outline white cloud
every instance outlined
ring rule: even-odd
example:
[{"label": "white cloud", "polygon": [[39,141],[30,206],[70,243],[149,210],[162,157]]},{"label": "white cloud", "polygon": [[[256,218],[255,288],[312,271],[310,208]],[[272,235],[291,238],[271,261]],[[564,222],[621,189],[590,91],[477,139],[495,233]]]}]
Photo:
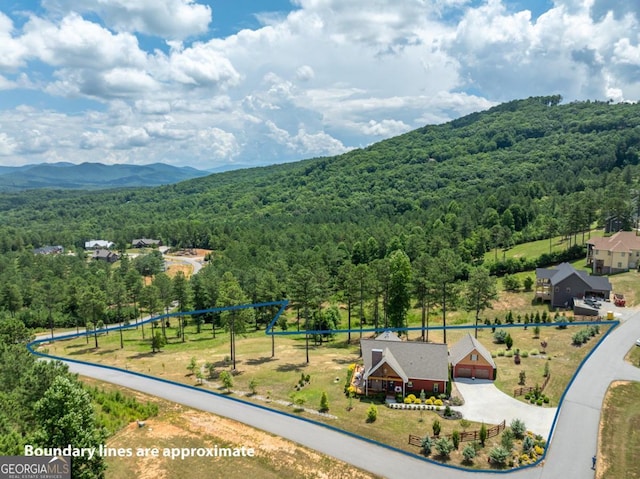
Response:
[{"label": "white cloud", "polygon": [[24,56],[26,52],[26,48],[20,42],[13,38],[14,29],[12,20],[0,11],[0,71],[5,70],[7,71],[12,70],[24,65]]},{"label": "white cloud", "polygon": [[101,17],[108,27],[117,31],[136,32],[168,38],[183,38],[206,33],[212,17],[211,7],[189,0],[84,0],[80,2],[76,0],[46,0],[42,2],[46,8],[56,12],[65,12],[94,13]]},{"label": "white cloud", "polygon": [[409,130],[410,126],[401,121],[386,119],[381,121],[371,120],[366,124],[362,126],[362,132],[367,135],[385,137],[396,136]]}]

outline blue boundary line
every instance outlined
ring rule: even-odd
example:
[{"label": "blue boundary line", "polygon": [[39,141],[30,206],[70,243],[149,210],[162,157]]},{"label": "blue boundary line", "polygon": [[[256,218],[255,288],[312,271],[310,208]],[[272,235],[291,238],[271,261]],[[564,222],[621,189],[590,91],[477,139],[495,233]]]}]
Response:
[{"label": "blue boundary line", "polygon": [[[42,344],[61,340],[78,338],[94,334],[94,330],[34,340],[25,345],[30,353],[41,357],[106,369],[157,381],[191,390],[197,391],[302,421],[340,433],[437,466],[470,473],[510,474],[533,467],[537,467],[546,457],[566,394],[585,363],[611,332],[621,323],[617,320],[551,323],[524,323],[480,325],[460,325],[446,326],[446,328],[455,330],[522,327],[539,326],[546,327],[596,325],[612,326],[600,339],[590,352],[582,360],[560,398],[543,455],[538,458],[536,462],[516,468],[500,470],[471,469],[439,462],[357,434],[331,425],[250,402],[235,397],[153,376],[112,366],[82,361],[35,351],[33,347]],[[159,315],[137,323],[108,328],[109,332],[133,328],[138,325],[157,321],[164,318],[270,306],[281,306],[264,333],[268,335],[330,334],[352,332],[364,332],[434,330],[443,330],[444,326],[400,328],[380,328],[329,330],[310,330],[290,332],[285,331],[277,332],[273,331],[274,324],[289,304],[288,300],[240,305]]]}]

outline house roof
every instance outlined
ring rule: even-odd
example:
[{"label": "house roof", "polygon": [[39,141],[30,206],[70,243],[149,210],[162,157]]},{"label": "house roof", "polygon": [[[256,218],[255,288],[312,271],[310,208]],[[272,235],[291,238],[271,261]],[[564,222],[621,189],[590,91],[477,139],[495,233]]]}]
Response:
[{"label": "house roof", "polygon": [[[374,349],[383,351],[383,358],[398,374],[403,375],[410,379],[426,379],[442,381],[448,381],[448,352],[446,344],[428,343],[413,341],[392,340],[379,339],[361,339],[361,346],[365,369],[365,377],[377,368],[373,369],[377,364],[372,364],[372,353]],[[397,364],[398,370],[393,364]]]},{"label": "house roof", "polygon": [[133,245],[138,244],[148,244],[146,245],[160,244],[161,242],[160,240],[154,239],[144,238],[141,238],[137,239],[133,239],[132,242]]},{"label": "house roof", "polygon": [[490,353],[481,343],[470,334],[468,334],[451,346],[450,355],[450,360],[453,365],[455,365],[475,350],[488,362],[495,368],[497,368]]},{"label": "house roof", "polygon": [[375,340],[397,341],[402,341],[400,337],[395,333],[393,331],[387,330],[386,330],[376,337]]},{"label": "house roof", "polygon": [[594,290],[609,291],[613,289],[607,277],[590,276],[586,271],[578,271],[570,264],[565,262],[560,264],[554,269],[548,269],[536,268],[536,278],[550,279],[551,284],[555,285],[559,284],[570,276],[575,275],[583,281],[587,287]]},{"label": "house roof", "polygon": [[113,242],[105,240],[91,240],[86,242],[85,243],[85,248],[110,248],[115,245],[114,244]]},{"label": "house roof", "polygon": [[633,231],[620,231],[608,237],[602,237],[592,238],[586,243],[592,245],[596,248],[608,251],[623,252],[630,252],[633,250],[640,250],[640,237]]},{"label": "house roof", "polygon": [[390,367],[402,378],[404,382],[408,382],[409,378],[402,367],[397,360],[389,350],[388,348],[385,348],[382,354],[381,360],[376,364],[371,367],[371,369],[365,370],[364,379],[366,380],[370,375],[376,371],[385,364],[386,364]]}]

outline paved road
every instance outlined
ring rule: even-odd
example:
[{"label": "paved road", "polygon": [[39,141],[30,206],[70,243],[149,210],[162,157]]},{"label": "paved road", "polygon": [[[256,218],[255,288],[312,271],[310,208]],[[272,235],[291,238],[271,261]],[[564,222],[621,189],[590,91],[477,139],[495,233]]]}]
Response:
[{"label": "paved road", "polygon": [[[442,479],[475,479],[496,478],[491,472],[466,472],[437,465],[320,426],[248,404],[240,403],[192,389],[130,374],[93,366],[70,363],[70,369],[78,373],[131,388],[172,401],[233,419],[291,440],[386,478],[435,477]],[[596,449],[601,404],[609,384],[615,379],[628,379],[640,381],[640,370],[625,363],[622,358],[640,335],[640,312],[627,310],[620,326],[611,333],[585,364],[572,385],[559,412],[558,420],[544,466],[514,471],[507,477],[521,479],[581,479],[594,477],[594,472],[590,469],[591,459]]]}]

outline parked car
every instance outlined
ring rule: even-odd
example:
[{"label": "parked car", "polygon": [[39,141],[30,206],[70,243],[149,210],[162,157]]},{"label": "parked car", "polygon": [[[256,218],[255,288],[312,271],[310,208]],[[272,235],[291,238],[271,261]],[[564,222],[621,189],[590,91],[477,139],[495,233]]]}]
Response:
[{"label": "parked car", "polygon": [[619,293],[615,293],[614,296],[614,303],[616,306],[623,307],[626,305],[626,301],[623,294]]},{"label": "parked car", "polygon": [[640,346],[640,337],[636,342],[636,346]]}]

